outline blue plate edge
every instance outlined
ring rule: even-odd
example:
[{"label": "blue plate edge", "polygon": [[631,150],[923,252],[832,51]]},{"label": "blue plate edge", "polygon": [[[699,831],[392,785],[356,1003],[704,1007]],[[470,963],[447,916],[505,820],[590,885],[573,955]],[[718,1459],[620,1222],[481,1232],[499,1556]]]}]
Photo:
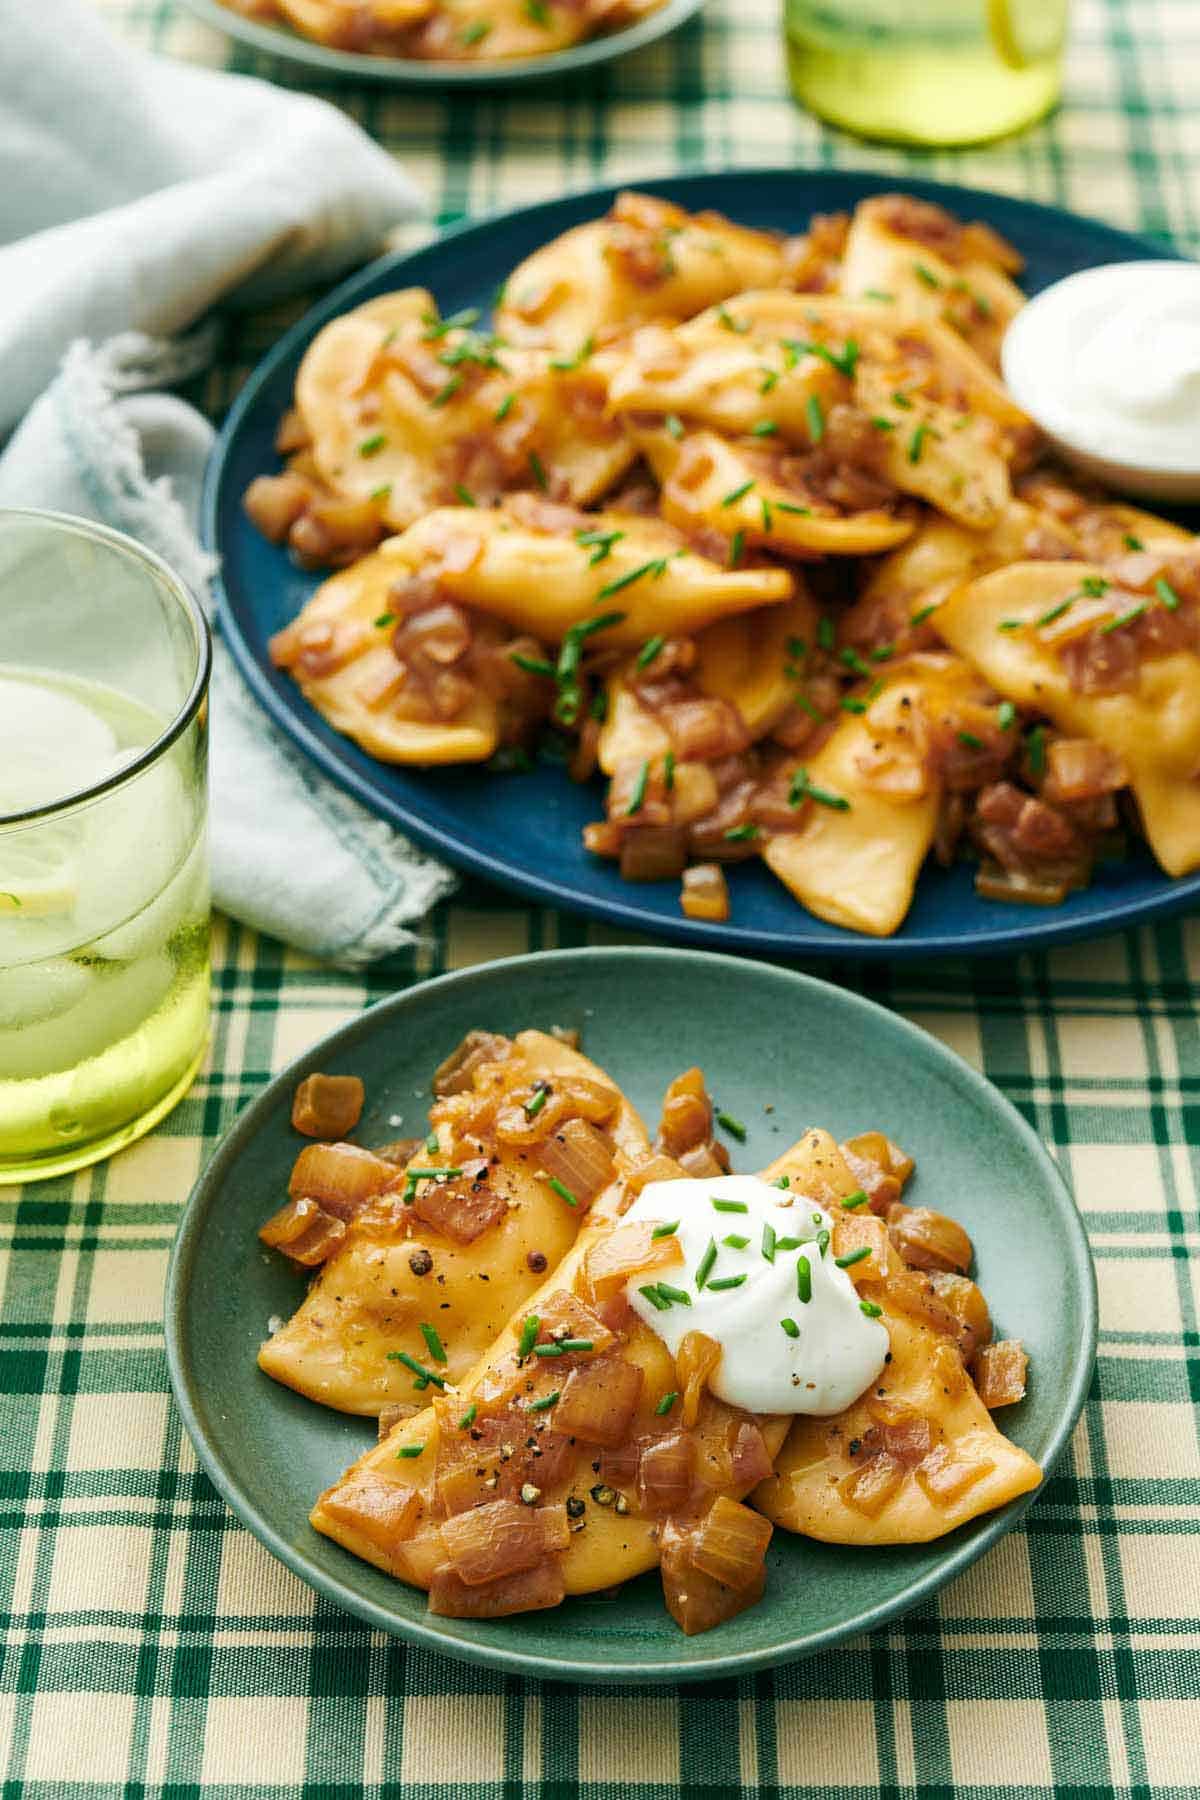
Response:
[{"label": "blue plate edge", "polygon": [[1042,1455],[1043,1480],[1035,1489],[968,1526],[943,1563],[851,1623],[763,1649],[734,1653],[698,1664],[608,1661],[581,1675],[549,1655],[453,1637],[454,1620],[435,1627],[423,1619],[408,1620],[340,1587],[336,1580],[308,1562],[302,1549],[288,1542],[244,1499],[211,1443],[190,1380],[183,1319],[195,1238],[225,1170],[274,1111],[287,1104],[292,1084],[318,1067],[334,1046],[340,1051],[376,1029],[380,1021],[418,1007],[431,989],[489,983],[531,964],[671,959],[740,967],[743,958],[691,948],[605,946],[543,951],[500,959],[419,982],[380,1001],[328,1033],[270,1080],[223,1136],[186,1200],[170,1256],[164,1290],[164,1336],[170,1388],[201,1466],[234,1514],[292,1573],[333,1604],[372,1627],[458,1661],[541,1680],[568,1680],[580,1686],[691,1683],[729,1677],[803,1658],[884,1625],[907,1612],[969,1568],[1014,1527],[1045,1490],[1082,1414],[1096,1359],[1098,1340],[1098,1294],[1095,1264],[1081,1216],[1065,1176],[1035,1131],[993,1083],[929,1032],[859,994],[800,971],[764,965],[776,980],[837,996],[837,1002],[876,1026],[882,1012],[896,1031],[918,1043],[954,1087],[983,1096],[1003,1114],[1059,1196],[1075,1268],[1086,1275],[1079,1285],[1080,1335],[1066,1405]]},{"label": "blue plate edge", "polygon": [[[1038,951],[1177,916],[1200,899],[1200,874],[1164,879],[1163,891],[1134,901],[1120,899],[1080,916],[1013,906],[1014,924],[965,936],[959,932],[876,938],[811,920],[798,903],[796,931],[695,921],[643,909],[635,899],[589,894],[544,873],[472,847],[377,789],[368,775],[341,758],[311,728],[307,706],[292,704],[277,692],[241,627],[219,570],[212,580],[222,634],[246,682],[274,722],[321,772],[364,805],[455,866],[519,896],[683,946],[741,950],[814,962],[919,963],[956,955],[984,958]],[[463,236],[586,202],[603,210],[627,183],[590,184],[546,200],[459,220],[416,249],[387,253],[347,276],[302,316],[259,361],[231,406],[207,463],[201,502],[200,535],[205,548],[219,554],[219,505],[227,454],[245,418],[279,367],[380,277]],[[637,180],[638,190],[678,197],[679,191],[726,181],[815,180],[847,189],[847,202],[865,192],[885,192],[900,187],[953,208],[998,206],[1037,216],[1046,226],[1083,224],[1140,257],[1187,261],[1173,246],[1057,206],[1004,193],[894,173],[767,165],[690,171]]]}]

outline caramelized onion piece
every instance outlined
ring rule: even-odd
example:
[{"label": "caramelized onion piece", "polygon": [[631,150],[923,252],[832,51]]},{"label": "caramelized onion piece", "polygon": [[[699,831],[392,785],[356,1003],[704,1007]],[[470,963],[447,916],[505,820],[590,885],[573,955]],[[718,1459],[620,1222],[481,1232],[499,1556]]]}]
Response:
[{"label": "caramelized onion piece", "polygon": [[665,1604],[680,1628],[688,1637],[710,1630],[745,1610],[760,1599],[765,1587],[765,1563],[760,1562],[756,1578],[740,1590],[724,1584],[696,1566],[691,1557],[692,1535],[676,1522],[668,1519],[662,1526],[660,1536],[660,1564]]},{"label": "caramelized onion piece", "polygon": [[439,1098],[468,1091],[473,1087],[476,1072],[487,1063],[501,1060],[511,1053],[513,1046],[508,1038],[487,1031],[475,1029],[468,1032],[456,1049],[437,1067],[432,1082],[432,1091]]},{"label": "caramelized onion piece", "polygon": [[935,1441],[934,1429],[929,1419],[905,1402],[874,1396],[867,1405],[873,1423],[864,1434],[862,1442],[868,1453],[883,1451],[905,1468],[913,1468],[927,1456]]},{"label": "caramelized onion piece", "polygon": [[636,1474],[639,1508],[644,1513],[659,1515],[679,1510],[689,1498],[693,1481],[693,1440],[687,1433],[676,1432],[642,1445],[637,1462]]},{"label": "caramelized onion piece", "polygon": [[730,902],[728,885],[722,867],[716,863],[703,863],[684,869],[682,877],[681,898],[681,909],[685,917],[711,922],[725,922],[730,916]]},{"label": "caramelized onion piece", "polygon": [[258,1235],[263,1243],[280,1251],[299,1266],[312,1267],[325,1262],[346,1237],[346,1225],[343,1220],[326,1211],[317,1201],[310,1199],[291,1200],[261,1228]]},{"label": "caramelized onion piece", "polygon": [[[580,1076],[569,1076],[537,1089],[517,1089],[494,1117],[495,1136],[503,1143],[519,1146],[539,1144],[568,1117],[603,1124],[614,1118],[620,1104],[619,1093],[608,1084]],[[548,1096],[532,1114],[529,1110],[536,1092],[543,1092]]]},{"label": "caramelized onion piece", "polygon": [[1001,1340],[995,1343],[983,1345],[976,1353],[972,1367],[972,1373],[979,1396],[986,1408],[993,1409],[1020,1401],[1025,1395],[1028,1357],[1018,1340]]},{"label": "caramelized onion piece", "polygon": [[371,1198],[380,1193],[395,1177],[394,1167],[364,1148],[346,1143],[309,1145],[301,1151],[294,1166],[289,1184],[289,1195],[293,1198],[307,1198],[319,1201],[326,1210],[345,1220],[351,1220]]},{"label": "caramelized onion piece", "polygon": [[298,1086],[294,1098],[291,1119],[293,1127],[309,1137],[326,1140],[344,1138],[358,1125],[364,1105],[365,1091],[363,1082],[357,1076],[331,1076],[315,1073],[305,1078]]},{"label": "caramelized onion piece", "polygon": [[928,1271],[937,1270],[965,1273],[970,1264],[973,1252],[970,1238],[957,1222],[928,1208],[897,1208],[888,1214],[891,1238],[905,1263],[912,1267]]},{"label": "caramelized onion piece", "polygon": [[993,1333],[989,1310],[984,1295],[976,1283],[968,1277],[956,1273],[935,1271],[930,1274],[931,1284],[938,1298],[958,1319],[960,1327],[959,1344],[964,1357],[970,1359],[980,1347],[988,1344]]},{"label": "caramelized onion piece", "polygon": [[932,1503],[943,1505],[951,1504],[993,1469],[995,1464],[988,1457],[965,1458],[956,1457],[946,1444],[940,1442],[915,1470],[917,1480]]},{"label": "caramelized onion piece", "polygon": [[643,1188],[652,1182],[681,1179],[685,1172],[676,1160],[660,1152],[653,1152],[627,1171],[625,1178],[625,1187],[632,1196],[640,1194]]},{"label": "caramelized onion piece", "polygon": [[573,1369],[562,1388],[560,1398],[554,1410],[554,1426],[557,1431],[606,1448],[616,1448],[628,1437],[641,1394],[644,1377],[642,1367],[616,1356],[591,1357]]},{"label": "caramelized onion piece", "polygon": [[566,1511],[561,1507],[528,1507],[506,1498],[468,1510],[444,1521],[440,1529],[450,1566],[467,1586],[477,1586],[536,1567],[549,1553],[567,1547]]},{"label": "caramelized onion piece", "polygon": [[772,1473],[773,1464],[762,1433],[757,1424],[745,1419],[738,1426],[731,1452],[731,1473],[733,1484],[744,1490],[750,1490]]},{"label": "caramelized onion piece", "polygon": [[852,1212],[835,1218],[834,1235],[834,1251],[839,1258],[865,1249],[870,1253],[850,1266],[846,1272],[854,1285],[883,1281],[899,1270],[899,1264],[889,1236],[888,1226],[873,1214]]},{"label": "caramelized onion piece", "polygon": [[690,1331],[684,1334],[675,1357],[676,1375],[682,1395],[681,1414],[683,1425],[690,1430],[696,1425],[700,1406],[709,1377],[720,1362],[722,1349],[718,1342],[700,1331]]},{"label": "caramelized onion piece", "polygon": [[679,876],[685,869],[688,851],[688,834],[686,826],[668,825],[649,825],[623,834],[620,852],[620,874],[624,880],[632,882],[655,882]]},{"label": "caramelized onion piece", "polygon": [[581,1211],[586,1209],[613,1179],[615,1162],[609,1141],[595,1126],[580,1118],[571,1118],[544,1140],[539,1148],[540,1170],[561,1182],[575,1198]]},{"label": "caramelized onion piece", "polygon": [[350,1528],[386,1554],[390,1554],[402,1543],[412,1536],[421,1507],[420,1494],[414,1487],[388,1481],[378,1474],[365,1471],[327,1491],[322,1500],[323,1509],[336,1520]]},{"label": "caramelized onion piece", "polygon": [[853,1177],[867,1194],[872,1212],[883,1213],[900,1197],[903,1185],[916,1165],[880,1132],[866,1132],[848,1140],[840,1146],[843,1157]]},{"label": "caramelized onion piece", "polygon": [[539,1342],[551,1342],[565,1338],[590,1342],[594,1348],[591,1354],[601,1355],[615,1342],[614,1335],[591,1307],[569,1290],[557,1289],[539,1304]]},{"label": "caramelized onion piece", "polygon": [[869,1518],[876,1518],[904,1478],[904,1470],[894,1458],[884,1452],[870,1458],[862,1467],[856,1469],[839,1483],[839,1493],[847,1505]]},{"label": "caramelized onion piece", "polygon": [[497,1224],[507,1211],[507,1200],[477,1175],[465,1175],[452,1181],[439,1182],[425,1181],[418,1186],[412,1205],[414,1215],[435,1228],[452,1241],[459,1244],[469,1244]]},{"label": "caramelized onion piece", "polygon": [[891,1274],[887,1284],[888,1302],[907,1315],[930,1327],[942,1336],[958,1341],[960,1334],[959,1320],[954,1312],[940,1299],[929,1276],[917,1271],[905,1268]]},{"label": "caramelized onion piece", "polygon": [[675,1236],[653,1239],[653,1223],[646,1221],[633,1221],[620,1226],[587,1250],[581,1272],[581,1282],[585,1298],[592,1304],[601,1304],[619,1294],[631,1277],[640,1276],[648,1278],[682,1262],[682,1251]]},{"label": "caramelized onion piece", "polygon": [[773,1531],[772,1524],[760,1514],[725,1495],[719,1495],[701,1521],[693,1537],[691,1555],[693,1565],[725,1586],[741,1591],[753,1585],[761,1572],[763,1559]]},{"label": "caramelized onion piece", "polygon": [[450,1565],[444,1565],[434,1571],[428,1591],[428,1609],[431,1614],[455,1618],[489,1619],[551,1608],[560,1604],[564,1597],[565,1589],[561,1564],[557,1558],[549,1558],[533,1567],[474,1586],[467,1585]]}]

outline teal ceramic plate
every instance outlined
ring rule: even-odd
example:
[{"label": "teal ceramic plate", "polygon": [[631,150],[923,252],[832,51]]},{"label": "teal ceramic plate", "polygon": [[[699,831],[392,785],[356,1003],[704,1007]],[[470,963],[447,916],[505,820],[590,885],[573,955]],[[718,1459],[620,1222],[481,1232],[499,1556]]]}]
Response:
[{"label": "teal ceramic plate", "polygon": [[1060,1455],[1082,1406],[1096,1345],[1095,1285],[1089,1252],[1077,1211],[1055,1166],[1028,1126],[990,1084],[935,1040],[891,1013],[844,990],[780,968],[696,951],[627,948],[554,952],[497,962],[420,985],[380,1004],[326,1039],[270,1085],[236,1122],[196,1187],[183,1217],[166,1288],[166,1339],[173,1389],[203,1466],[237,1515],[282,1562],[320,1593],[373,1626],[453,1656],[526,1675],[597,1682],[693,1680],[726,1675],[828,1648],[915,1605],[968,1566],[1018,1521],[1035,1494],[930,1546],[887,1551],[834,1548],[775,1532],[764,1602],[710,1634],[685,1639],[663,1609],[657,1575],[643,1576],[612,1599],[572,1600],[556,1611],[481,1624],[426,1616],[425,1599],[312,1532],[306,1518],[314,1497],[374,1438],[371,1423],[327,1412],[263,1376],[254,1360],[272,1314],[288,1314],[300,1297],[296,1277],[256,1242],[256,1228],[281,1203],[299,1142],[288,1122],[294,1084],[313,1069],[362,1075],[369,1097],[358,1136],[365,1144],[423,1130],[431,1071],[470,1028],[579,1027],[585,1050],[625,1088],[652,1128],[665,1084],[686,1064],[700,1062],[721,1107],[747,1123],[749,1139],[734,1160],[743,1171],[761,1167],[813,1122],[842,1137],[870,1127],[886,1130],[916,1156],[915,1198],[954,1213],[974,1238],[978,1271],[1000,1334],[1023,1338],[1032,1358],[1029,1398],[1003,1415],[1004,1428],[1046,1468]]},{"label": "teal ceramic plate", "polygon": [[654,12],[623,31],[609,33],[546,56],[488,63],[451,63],[371,55],[335,50],[311,41],[283,26],[255,22],[217,0],[182,0],[186,6],[207,23],[269,55],[303,65],[323,75],[407,87],[454,89],[516,85],[544,79],[574,75],[642,47],[669,34],[700,10],[704,0],[667,0]]}]

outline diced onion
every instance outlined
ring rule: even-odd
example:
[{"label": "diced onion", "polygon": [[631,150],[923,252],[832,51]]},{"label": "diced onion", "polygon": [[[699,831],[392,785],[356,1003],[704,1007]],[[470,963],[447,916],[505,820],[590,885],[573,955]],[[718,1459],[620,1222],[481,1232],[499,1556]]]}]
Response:
[{"label": "diced onion", "polygon": [[421,1508],[421,1496],[416,1488],[389,1481],[371,1471],[362,1471],[324,1493],[321,1503],[323,1511],[383,1552],[390,1553],[412,1536]]},{"label": "diced onion", "polygon": [[346,1143],[309,1145],[297,1157],[289,1184],[289,1195],[293,1198],[309,1198],[319,1201],[326,1210],[345,1220],[352,1219],[370,1199],[381,1192],[396,1175],[393,1167],[364,1148]]},{"label": "diced onion", "polygon": [[1018,1402],[1025,1396],[1028,1358],[1020,1342],[1016,1340],[1003,1340],[981,1346],[976,1355],[971,1369],[979,1396],[985,1406],[991,1409]]},{"label": "diced onion", "polygon": [[641,1393],[644,1377],[642,1367],[616,1356],[591,1358],[574,1368],[564,1384],[554,1414],[555,1430],[605,1448],[615,1448],[628,1437]]},{"label": "diced onion", "polygon": [[505,1575],[483,1584],[468,1585],[451,1565],[443,1565],[434,1572],[428,1591],[428,1609],[431,1614],[455,1618],[489,1619],[551,1608],[561,1603],[565,1593],[563,1571],[557,1558],[549,1558],[517,1573]]},{"label": "diced onion", "polygon": [[889,1227],[891,1238],[905,1263],[912,1267],[928,1271],[937,1270],[965,1273],[970,1264],[973,1252],[970,1237],[953,1219],[925,1207],[905,1208],[896,1207],[889,1214]]},{"label": "diced onion", "polygon": [[671,1433],[642,1447],[637,1472],[639,1507],[644,1513],[663,1514],[678,1510],[684,1505],[690,1495],[693,1479],[693,1445],[690,1436],[685,1433]]},{"label": "diced onion", "polygon": [[326,1140],[343,1138],[355,1129],[361,1116],[365,1097],[364,1083],[357,1076],[331,1076],[315,1073],[301,1081],[295,1092],[291,1118],[293,1127],[309,1137]]},{"label": "diced onion", "polygon": [[676,1375],[682,1395],[681,1412],[682,1424],[689,1430],[695,1426],[708,1379],[719,1363],[722,1355],[722,1347],[717,1341],[700,1331],[690,1331],[684,1334],[675,1357]]},{"label": "diced onion", "polygon": [[615,1172],[615,1162],[609,1142],[595,1126],[580,1118],[571,1118],[543,1141],[539,1148],[540,1167],[544,1173],[559,1180],[577,1200],[580,1209],[586,1209],[612,1180]]},{"label": "diced onion", "polygon": [[591,1303],[602,1303],[620,1292],[632,1277],[644,1275],[648,1278],[682,1262],[682,1251],[675,1235],[654,1239],[652,1223],[645,1221],[635,1221],[621,1225],[590,1247],[584,1259],[581,1280],[585,1298]]},{"label": "diced onion", "polygon": [[435,1095],[443,1097],[469,1091],[474,1085],[474,1077],[478,1070],[488,1063],[504,1059],[513,1051],[510,1039],[491,1032],[475,1029],[468,1032],[456,1049],[439,1065],[433,1076],[432,1090]]},{"label": "diced onion", "polygon": [[740,1590],[726,1585],[699,1568],[691,1558],[695,1535],[673,1520],[667,1520],[660,1529],[660,1564],[665,1604],[682,1631],[689,1636],[713,1629],[757,1602],[764,1591],[766,1577],[765,1564],[761,1559],[756,1577]]},{"label": "diced onion", "polygon": [[764,1556],[774,1528],[762,1515],[724,1495],[719,1495],[699,1524],[692,1543],[691,1560],[696,1567],[724,1585],[740,1591],[752,1585],[760,1575]]},{"label": "diced onion", "polygon": [[466,1585],[476,1586],[535,1567],[551,1549],[566,1548],[565,1511],[561,1508],[533,1508],[504,1498],[466,1511],[444,1521],[440,1529],[450,1566]]},{"label": "diced onion", "polygon": [[259,1238],[268,1246],[279,1250],[299,1266],[312,1267],[324,1262],[339,1246],[346,1236],[346,1223],[328,1212],[314,1199],[291,1200],[260,1229]]},{"label": "diced onion", "polygon": [[683,871],[681,894],[681,908],[685,917],[712,922],[724,922],[730,917],[730,902],[728,885],[722,868],[716,863],[696,864]]}]

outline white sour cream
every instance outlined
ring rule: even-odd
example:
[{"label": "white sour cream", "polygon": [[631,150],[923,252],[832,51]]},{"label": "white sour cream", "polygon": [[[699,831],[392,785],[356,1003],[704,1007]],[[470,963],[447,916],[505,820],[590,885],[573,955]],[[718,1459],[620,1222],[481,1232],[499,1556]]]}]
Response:
[{"label": "white sour cream", "polygon": [[[864,1314],[849,1274],[836,1266],[831,1248],[820,1254],[820,1235],[833,1229],[833,1219],[810,1199],[744,1174],[713,1179],[686,1179],[648,1183],[624,1218],[669,1223],[676,1221],[683,1262],[662,1273],[661,1280],[689,1295],[690,1304],[675,1302],[660,1309],[639,1291],[646,1279],[632,1279],[625,1289],[630,1305],[675,1354],[688,1330],[701,1331],[722,1346],[722,1358],[708,1385],[725,1402],[755,1413],[833,1415],[846,1409],[880,1373],[889,1348],[889,1334],[881,1322]],[[768,1225],[779,1239],[799,1238],[800,1248],[776,1248],[773,1261],[763,1254],[763,1236]],[[797,1265],[802,1257],[808,1263],[811,1297],[805,1302],[799,1296]],[[696,1283],[711,1241],[718,1252],[702,1289]],[[733,1287],[713,1286],[738,1275],[746,1278]],[[798,1331],[792,1337],[780,1321],[793,1320]],[[723,1242],[730,1237],[747,1239],[744,1247]],[[715,1199],[741,1211],[714,1207]]]},{"label": "white sour cream", "polygon": [[1200,498],[1200,265],[1185,262],[1153,261],[1106,265],[1078,273],[1048,287],[1023,308],[1005,334],[1002,357],[1005,380],[1015,400],[1077,464],[1131,491],[1162,499]]}]

